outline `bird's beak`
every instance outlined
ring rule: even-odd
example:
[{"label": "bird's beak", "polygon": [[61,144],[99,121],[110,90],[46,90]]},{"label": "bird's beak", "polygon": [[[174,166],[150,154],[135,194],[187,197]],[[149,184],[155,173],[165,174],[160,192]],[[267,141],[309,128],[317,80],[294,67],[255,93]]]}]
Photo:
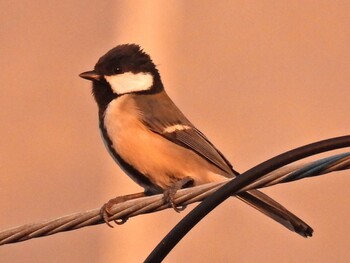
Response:
[{"label": "bird's beak", "polygon": [[100,81],[102,77],[102,76],[93,70],[91,71],[87,71],[80,74],[78,75],[82,78],[93,81]]}]

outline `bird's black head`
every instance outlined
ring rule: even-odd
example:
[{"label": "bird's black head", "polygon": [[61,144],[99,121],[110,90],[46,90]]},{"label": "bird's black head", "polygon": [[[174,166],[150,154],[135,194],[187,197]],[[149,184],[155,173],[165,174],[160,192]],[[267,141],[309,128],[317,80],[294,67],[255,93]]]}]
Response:
[{"label": "bird's black head", "polygon": [[131,72],[135,74],[141,72],[146,73],[148,72],[158,76],[158,72],[155,65],[152,61],[149,55],[144,52],[139,45],[133,44],[122,44],[124,45],[119,45],[109,51],[99,59],[95,66],[95,71],[102,75],[109,75],[120,74],[126,72]]},{"label": "bird's black head", "polygon": [[158,70],[148,54],[143,51],[139,45],[133,44],[122,44],[124,45],[119,45],[109,51],[99,59],[95,66],[94,70],[82,73],[78,76],[93,81],[93,93],[96,101],[101,109],[101,107],[105,109],[110,101],[124,94],[132,93],[153,94],[162,91],[163,87]]}]

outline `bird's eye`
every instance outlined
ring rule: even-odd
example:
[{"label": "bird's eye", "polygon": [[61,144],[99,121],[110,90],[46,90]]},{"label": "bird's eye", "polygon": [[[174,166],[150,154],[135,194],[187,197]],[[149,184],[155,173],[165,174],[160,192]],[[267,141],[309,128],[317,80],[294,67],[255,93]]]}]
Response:
[{"label": "bird's eye", "polygon": [[115,72],[117,74],[122,72],[121,68],[120,67],[116,67],[114,70],[114,74]]}]

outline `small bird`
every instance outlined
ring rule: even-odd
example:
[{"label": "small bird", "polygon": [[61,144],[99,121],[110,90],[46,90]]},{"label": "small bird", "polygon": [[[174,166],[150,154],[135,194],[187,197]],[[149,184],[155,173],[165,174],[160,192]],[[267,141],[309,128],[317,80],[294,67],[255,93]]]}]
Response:
[{"label": "small bird", "polygon": [[[136,197],[164,193],[168,200],[175,210],[180,210],[173,201],[174,193],[181,188],[213,182],[222,182],[240,175],[218,149],[190,122],[169,97],[164,89],[159,72],[149,55],[137,44],[124,44],[117,46],[109,51],[99,59],[92,71],[83,72],[79,76],[92,82],[92,93],[98,106],[99,126],[105,145],[113,158],[131,179],[144,188],[143,193],[126,196],[126,199]],[[296,232],[305,237],[311,236],[313,231],[311,227],[268,196],[257,190],[251,190],[237,195],[237,197],[289,229]],[[121,200],[117,198],[109,201],[101,211],[104,219],[108,225],[109,210],[112,205]]]}]

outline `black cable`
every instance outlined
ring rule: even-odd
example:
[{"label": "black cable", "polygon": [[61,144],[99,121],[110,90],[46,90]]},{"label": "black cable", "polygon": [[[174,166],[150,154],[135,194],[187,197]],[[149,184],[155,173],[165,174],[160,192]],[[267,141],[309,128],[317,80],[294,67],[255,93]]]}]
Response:
[{"label": "black cable", "polygon": [[242,188],[248,185],[262,176],[270,172],[283,166],[306,157],[324,152],[346,147],[350,147],[350,135],[329,139],[306,145],[284,153],[270,159],[254,167],[237,177],[233,180],[226,184],[206,199],[196,207],[173,228],[163,239],[145,260],[145,263],[150,263],[161,262],[165,257],[186,234],[203,218],[217,206],[229,197],[234,194]]}]

